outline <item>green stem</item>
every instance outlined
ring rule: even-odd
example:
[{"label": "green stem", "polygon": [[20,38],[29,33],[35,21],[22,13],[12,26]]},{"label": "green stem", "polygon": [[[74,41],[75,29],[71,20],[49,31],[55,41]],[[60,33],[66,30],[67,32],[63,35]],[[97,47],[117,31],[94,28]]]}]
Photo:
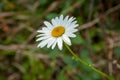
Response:
[{"label": "green stem", "polygon": [[95,68],[90,64],[89,64],[77,56],[70,48],[66,43],[65,45],[72,55],[78,60],[80,60],[78,61],[87,66],[96,72],[107,78],[109,80],[115,80],[103,72]]}]

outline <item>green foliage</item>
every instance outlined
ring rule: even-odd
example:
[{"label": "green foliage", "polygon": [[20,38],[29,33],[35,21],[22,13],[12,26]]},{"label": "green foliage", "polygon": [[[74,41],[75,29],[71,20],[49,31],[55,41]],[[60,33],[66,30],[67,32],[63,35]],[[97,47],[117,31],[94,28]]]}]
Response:
[{"label": "green foliage", "polygon": [[5,2],[1,2],[0,5],[0,11],[1,13],[5,5]]},{"label": "green foliage", "polygon": [[114,50],[115,54],[119,57],[120,57],[120,47],[116,47]]},{"label": "green foliage", "polygon": [[57,16],[57,14],[55,13],[50,13],[45,17],[50,20],[51,19]]},{"label": "green foliage", "polygon": [[57,79],[58,80],[66,80],[65,77],[65,71],[63,70],[61,70],[59,75]]},{"label": "green foliage", "polygon": [[75,38],[72,39],[73,44],[79,45],[83,43],[84,43],[84,41],[82,37],[77,33]]}]

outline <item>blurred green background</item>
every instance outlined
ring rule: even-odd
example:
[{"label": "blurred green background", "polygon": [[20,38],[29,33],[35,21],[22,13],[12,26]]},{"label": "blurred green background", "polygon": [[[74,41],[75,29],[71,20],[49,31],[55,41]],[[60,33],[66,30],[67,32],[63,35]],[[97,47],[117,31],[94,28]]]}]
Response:
[{"label": "blurred green background", "polygon": [[0,80],[106,80],[104,77],[93,71],[92,70],[73,59],[69,52],[65,47],[62,51],[59,51],[56,47],[54,50],[48,49],[45,47],[41,49],[36,47],[38,43],[36,42],[35,41],[36,37],[35,36],[37,35],[36,31],[42,27],[45,20],[49,21],[53,18],[62,14],[66,16],[67,15],[76,17],[77,21],[80,26],[78,27],[79,31],[76,33],[77,37],[73,39],[70,40],[72,40],[72,44],[71,48],[76,54],[87,62],[94,65],[95,67],[104,72],[108,74],[113,76],[116,80],[120,80],[120,1],[118,0],[0,0]]}]

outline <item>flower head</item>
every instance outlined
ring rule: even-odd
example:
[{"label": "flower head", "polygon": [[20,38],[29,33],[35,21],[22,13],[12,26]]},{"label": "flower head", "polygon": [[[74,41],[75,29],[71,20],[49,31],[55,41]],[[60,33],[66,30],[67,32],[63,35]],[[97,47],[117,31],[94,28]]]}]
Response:
[{"label": "flower head", "polygon": [[51,23],[47,21],[44,21],[45,27],[44,27],[40,30],[36,31],[39,33],[37,36],[38,37],[36,41],[40,41],[40,42],[37,47],[41,47],[41,48],[45,46],[47,46],[47,48],[50,48],[50,46],[53,50],[57,44],[58,46],[58,47],[61,51],[63,47],[63,42],[64,42],[69,45],[71,45],[71,42],[70,37],[76,37],[76,35],[74,33],[79,30],[75,28],[78,26],[77,21],[76,22],[74,17],[70,17],[68,16],[64,17],[62,14],[60,17],[53,18],[51,21]]}]

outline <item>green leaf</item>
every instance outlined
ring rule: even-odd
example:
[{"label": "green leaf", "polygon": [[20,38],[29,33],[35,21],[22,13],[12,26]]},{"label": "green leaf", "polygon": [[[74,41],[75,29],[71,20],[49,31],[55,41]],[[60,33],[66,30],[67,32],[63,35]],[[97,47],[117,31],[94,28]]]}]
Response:
[{"label": "green leaf", "polygon": [[31,75],[29,74],[24,74],[23,76],[23,80],[31,80]]},{"label": "green leaf", "polygon": [[75,38],[72,39],[73,44],[82,44],[84,41],[82,37],[77,33]]},{"label": "green leaf", "polygon": [[66,80],[65,77],[65,72],[66,71],[62,70],[59,75],[57,79],[58,80]]},{"label": "green leaf", "polygon": [[120,47],[116,47],[115,49],[114,47],[115,54],[120,57]]},{"label": "green leaf", "polygon": [[2,11],[5,6],[5,2],[0,2],[0,12],[2,12]]},{"label": "green leaf", "polygon": [[63,57],[63,61],[67,64],[71,66],[72,68],[76,68],[79,64],[79,62],[74,59],[73,61],[73,58],[70,56],[68,56],[64,54]]},{"label": "green leaf", "polygon": [[57,16],[57,14],[55,13],[49,13],[46,17],[46,19],[51,19]]},{"label": "green leaf", "polygon": [[49,54],[48,54],[50,58],[56,58],[58,55],[58,49],[56,48],[52,50],[51,49]]}]

